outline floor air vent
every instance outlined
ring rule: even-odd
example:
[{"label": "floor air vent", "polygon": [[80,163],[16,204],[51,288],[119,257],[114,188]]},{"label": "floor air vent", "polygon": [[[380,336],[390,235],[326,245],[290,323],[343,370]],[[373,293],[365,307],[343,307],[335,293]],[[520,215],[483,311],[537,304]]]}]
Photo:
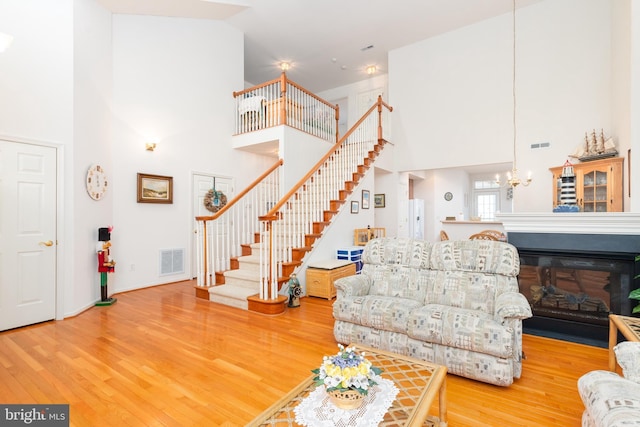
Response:
[{"label": "floor air vent", "polygon": [[160,276],[184,273],[184,249],[171,249],[167,250],[160,250]]}]

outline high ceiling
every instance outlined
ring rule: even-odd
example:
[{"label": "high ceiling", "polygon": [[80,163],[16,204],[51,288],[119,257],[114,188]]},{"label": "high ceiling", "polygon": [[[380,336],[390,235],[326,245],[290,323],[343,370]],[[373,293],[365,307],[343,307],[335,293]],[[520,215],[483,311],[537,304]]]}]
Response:
[{"label": "high ceiling", "polygon": [[[245,33],[245,80],[255,85],[275,78],[280,74],[280,62],[289,62],[292,68],[286,73],[290,79],[313,92],[318,92],[356,82],[367,78],[366,67],[375,66],[380,74],[388,72],[387,57],[389,51],[477,22],[513,11],[513,0],[326,0],[320,1],[297,0],[97,0],[114,13],[165,16],[223,20]],[[516,0],[519,8],[542,0]]]}]

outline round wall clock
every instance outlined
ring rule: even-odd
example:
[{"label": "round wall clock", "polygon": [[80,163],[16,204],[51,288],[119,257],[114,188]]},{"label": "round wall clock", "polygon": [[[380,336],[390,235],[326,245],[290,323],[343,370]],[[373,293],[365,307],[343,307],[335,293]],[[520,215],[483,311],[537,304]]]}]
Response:
[{"label": "round wall clock", "polygon": [[88,170],[86,178],[86,185],[87,191],[90,197],[95,200],[100,200],[104,195],[106,191],[108,186],[108,182],[105,173],[103,169],[100,165],[92,165]]},{"label": "round wall clock", "polygon": [[450,192],[446,192],[444,195],[444,199],[447,201],[451,201],[453,197],[453,194]]}]

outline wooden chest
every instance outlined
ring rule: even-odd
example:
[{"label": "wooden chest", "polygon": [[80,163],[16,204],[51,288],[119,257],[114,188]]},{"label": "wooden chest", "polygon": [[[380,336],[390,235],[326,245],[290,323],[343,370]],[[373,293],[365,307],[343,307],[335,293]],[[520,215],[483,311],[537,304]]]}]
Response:
[{"label": "wooden chest", "polygon": [[[356,267],[355,263],[347,261],[339,261],[335,260],[324,265],[320,264],[314,264],[314,267],[307,268],[306,275],[306,291],[308,296],[312,296],[333,299],[336,295],[336,291],[333,284],[336,279],[356,274]],[[320,267],[332,267],[338,265],[333,268],[317,268]]]}]

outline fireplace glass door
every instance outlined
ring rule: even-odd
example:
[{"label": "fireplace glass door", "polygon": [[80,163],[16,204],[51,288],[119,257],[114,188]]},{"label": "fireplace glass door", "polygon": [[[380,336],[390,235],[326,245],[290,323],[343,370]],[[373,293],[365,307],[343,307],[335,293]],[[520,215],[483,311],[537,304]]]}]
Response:
[{"label": "fireplace glass door", "polygon": [[520,291],[525,295],[531,305],[534,316],[539,316],[590,324],[607,325],[609,313],[630,315],[630,302],[627,298],[633,278],[633,264],[626,260],[618,260],[604,259],[582,255],[571,255],[525,254],[521,253],[521,268],[519,276]]}]

